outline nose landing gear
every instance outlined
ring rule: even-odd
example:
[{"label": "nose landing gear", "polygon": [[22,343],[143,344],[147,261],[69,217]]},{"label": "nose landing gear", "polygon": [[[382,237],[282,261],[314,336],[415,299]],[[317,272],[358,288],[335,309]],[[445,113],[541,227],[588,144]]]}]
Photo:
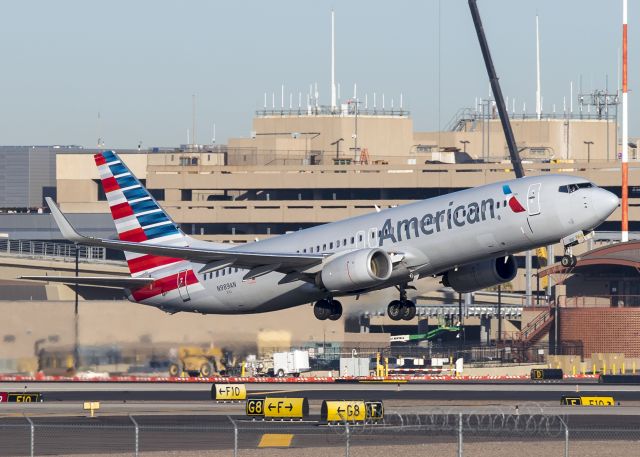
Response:
[{"label": "nose landing gear", "polygon": [[408,321],[413,319],[416,315],[416,306],[414,302],[407,299],[405,287],[400,287],[400,300],[394,300],[389,303],[387,313],[390,319],[396,321],[403,320]]},{"label": "nose landing gear", "polygon": [[572,249],[568,248],[566,253],[562,257],[560,262],[562,266],[566,268],[575,267],[577,263],[577,257],[573,255],[572,256],[571,250]]},{"label": "nose landing gear", "polygon": [[322,299],[315,303],[314,308],[314,316],[319,320],[324,320],[328,319],[334,321],[339,319],[342,315],[342,311],[343,311],[341,303],[339,301],[331,299]]}]

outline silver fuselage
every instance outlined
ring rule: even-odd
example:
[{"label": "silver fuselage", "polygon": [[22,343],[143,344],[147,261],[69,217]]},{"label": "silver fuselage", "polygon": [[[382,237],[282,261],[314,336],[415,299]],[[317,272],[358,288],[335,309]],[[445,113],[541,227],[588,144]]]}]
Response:
[{"label": "silver fuselage", "polygon": [[[581,188],[573,192],[560,191],[561,187],[576,183],[587,183],[584,179],[562,175],[546,175],[518,179],[486,185],[310,228],[245,245],[230,247],[230,253],[235,249],[257,252],[323,253],[328,256],[345,251],[379,246],[402,259],[395,267],[391,279],[371,289],[379,289],[411,281],[416,278],[438,274],[459,266],[555,243],[564,237],[581,230],[592,230],[604,221],[618,206],[618,197],[599,187]],[[183,311],[220,314],[258,313],[293,307],[327,297],[328,293],[312,283],[303,281],[283,282],[284,273],[273,272],[249,281],[242,281],[247,270],[232,268],[198,275],[198,283],[185,286],[143,302],[172,312]],[[508,200],[513,197],[522,208],[521,212],[515,212]],[[176,272],[184,269],[188,260],[173,266]],[[194,271],[199,271],[202,265],[190,264]],[[208,244],[193,239],[194,244]]]}]

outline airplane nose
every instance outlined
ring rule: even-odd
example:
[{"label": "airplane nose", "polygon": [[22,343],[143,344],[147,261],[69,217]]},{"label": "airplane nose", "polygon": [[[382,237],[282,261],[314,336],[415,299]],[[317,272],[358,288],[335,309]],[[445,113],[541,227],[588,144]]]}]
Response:
[{"label": "airplane nose", "polygon": [[620,199],[614,194],[604,189],[598,188],[596,194],[593,199],[594,201],[594,207],[597,212],[599,217],[604,220],[610,216],[620,204]]}]

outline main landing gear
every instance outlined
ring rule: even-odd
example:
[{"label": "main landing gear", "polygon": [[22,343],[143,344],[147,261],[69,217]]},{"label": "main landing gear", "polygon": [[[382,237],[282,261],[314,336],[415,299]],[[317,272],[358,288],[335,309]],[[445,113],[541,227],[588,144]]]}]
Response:
[{"label": "main landing gear", "polygon": [[330,299],[322,299],[315,303],[314,308],[314,313],[315,317],[319,320],[324,320],[328,319],[334,321],[339,319],[342,315],[342,306],[340,302],[336,300]]},{"label": "main landing gear", "polygon": [[396,321],[403,320],[408,321],[413,319],[416,315],[416,306],[414,302],[407,299],[405,287],[400,287],[400,300],[394,300],[389,303],[387,313],[390,319]]}]

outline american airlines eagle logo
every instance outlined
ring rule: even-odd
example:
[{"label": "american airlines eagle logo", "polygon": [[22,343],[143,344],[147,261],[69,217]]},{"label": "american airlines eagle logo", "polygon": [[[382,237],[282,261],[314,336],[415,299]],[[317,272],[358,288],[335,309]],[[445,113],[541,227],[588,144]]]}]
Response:
[{"label": "american airlines eagle logo", "polygon": [[513,194],[511,190],[509,185],[505,184],[503,187],[503,192],[508,199],[509,206],[514,213],[519,213],[525,211],[525,209],[516,198]]}]

